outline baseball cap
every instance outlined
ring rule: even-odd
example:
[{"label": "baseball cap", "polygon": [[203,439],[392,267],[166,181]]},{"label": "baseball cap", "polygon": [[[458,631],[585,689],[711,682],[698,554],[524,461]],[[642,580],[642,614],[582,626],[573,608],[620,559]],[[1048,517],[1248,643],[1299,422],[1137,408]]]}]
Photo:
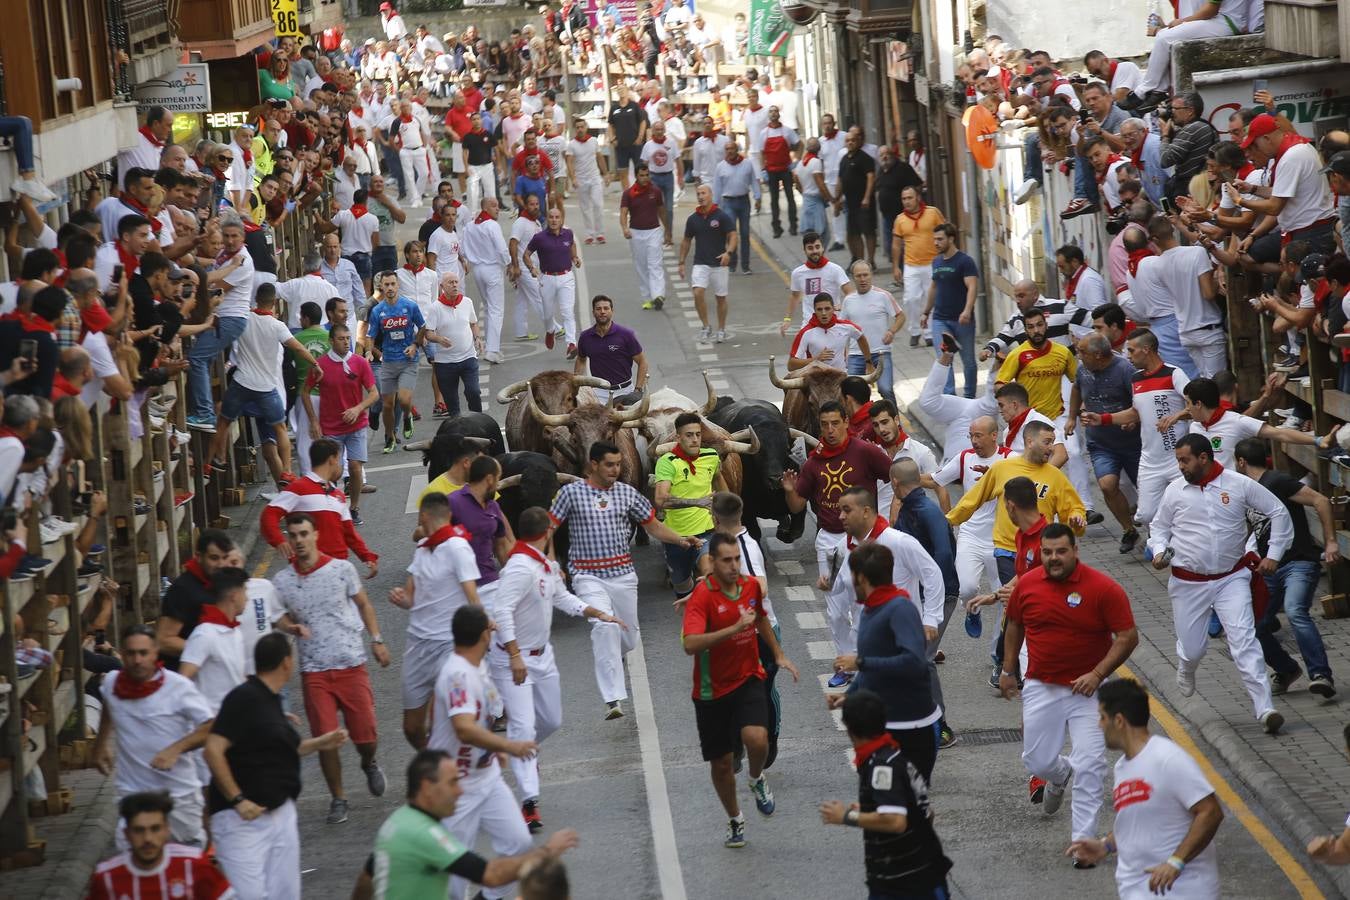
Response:
[{"label": "baseball cap", "polygon": [[1255,117],[1248,126],[1246,135],[1241,145],[1243,149],[1247,148],[1258,138],[1272,133],[1278,130],[1278,124],[1275,118],[1268,114],[1264,113]]},{"label": "baseball cap", "polygon": [[393,7],[391,3],[387,2],[382,2],[379,8],[382,11],[392,11]]},{"label": "baseball cap", "polygon": [[1321,174],[1329,174],[1333,173],[1338,175],[1350,177],[1350,151],[1340,151],[1332,156],[1328,162],[1320,171]]},{"label": "baseball cap", "polygon": [[167,277],[172,281],[180,281],[189,279],[192,274],[183,268],[173,268]]},{"label": "baseball cap", "polygon": [[1327,259],[1325,255],[1318,253],[1309,253],[1301,262],[1299,271],[1294,279],[1296,283],[1303,284],[1323,276]]}]

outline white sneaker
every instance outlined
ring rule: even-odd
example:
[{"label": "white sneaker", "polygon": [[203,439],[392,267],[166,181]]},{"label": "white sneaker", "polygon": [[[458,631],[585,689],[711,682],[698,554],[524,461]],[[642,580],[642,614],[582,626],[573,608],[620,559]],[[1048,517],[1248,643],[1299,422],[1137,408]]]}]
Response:
[{"label": "white sneaker", "polygon": [[80,526],[75,523],[67,521],[57,516],[53,515],[41,520],[43,524],[62,534],[66,534],[74,532],[80,529]]},{"label": "white sneaker", "polygon": [[720,330],[716,333],[716,337],[715,339],[716,343],[725,343],[728,339],[728,333],[724,330]]},{"label": "white sneaker", "polygon": [[1285,721],[1283,715],[1274,710],[1271,710],[1264,714],[1260,720],[1266,734],[1273,735],[1277,734],[1283,726]]},{"label": "white sneaker", "polygon": [[257,496],[261,499],[270,502],[278,496],[279,491],[272,489],[267,489],[259,492]]},{"label": "white sneaker", "polygon": [[1026,203],[1040,188],[1040,184],[1034,179],[1028,177],[1019,187],[1014,196],[1014,200],[1015,204],[1020,205]]},{"label": "white sneaker", "polygon": [[1179,663],[1176,676],[1177,684],[1182,696],[1189,697],[1195,693],[1195,673],[1186,669],[1183,665]]},{"label": "white sneaker", "polygon": [[62,539],[65,535],[65,533],[51,527],[45,522],[40,522],[39,527],[41,542],[44,544],[54,543]]},{"label": "white sneaker", "polygon": [[1043,814],[1052,815],[1061,807],[1068,785],[1074,773],[1071,768],[1069,774],[1062,783],[1056,784],[1052,782],[1047,782],[1043,802]]},{"label": "white sneaker", "polygon": [[698,341],[700,343],[708,343],[711,339],[711,330],[709,326],[703,326],[699,334]]},{"label": "white sneaker", "polygon": [[12,190],[17,193],[25,194],[38,203],[44,203],[54,201],[58,196],[45,185],[34,178],[21,178],[15,180],[11,186]]}]

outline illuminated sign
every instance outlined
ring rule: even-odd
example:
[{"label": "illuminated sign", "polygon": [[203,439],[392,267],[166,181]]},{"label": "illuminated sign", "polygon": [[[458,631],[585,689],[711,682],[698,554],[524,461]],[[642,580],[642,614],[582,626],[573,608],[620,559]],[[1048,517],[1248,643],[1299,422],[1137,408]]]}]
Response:
[{"label": "illuminated sign", "polygon": [[207,127],[213,129],[231,130],[248,124],[249,111],[229,111],[225,112],[208,112],[205,117]]}]

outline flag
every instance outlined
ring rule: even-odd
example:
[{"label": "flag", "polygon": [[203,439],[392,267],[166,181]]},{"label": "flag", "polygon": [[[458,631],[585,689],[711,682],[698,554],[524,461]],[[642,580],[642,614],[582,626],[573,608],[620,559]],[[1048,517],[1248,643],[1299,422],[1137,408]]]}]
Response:
[{"label": "flag", "polygon": [[752,0],[749,25],[749,32],[747,54],[754,56],[786,56],[787,42],[791,35],[793,26],[786,18],[777,0]]}]

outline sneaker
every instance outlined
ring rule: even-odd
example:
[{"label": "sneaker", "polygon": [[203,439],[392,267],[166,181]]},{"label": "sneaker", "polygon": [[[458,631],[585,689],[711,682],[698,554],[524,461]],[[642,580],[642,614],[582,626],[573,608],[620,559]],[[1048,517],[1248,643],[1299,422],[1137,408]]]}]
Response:
[{"label": "sneaker", "polygon": [[711,331],[710,327],[705,325],[701,329],[697,339],[698,343],[707,343],[711,341]]},{"label": "sneaker", "polygon": [[530,832],[534,833],[540,831],[543,827],[540,815],[538,809],[538,803],[536,799],[531,799],[526,801],[522,805],[522,815]]},{"label": "sneaker", "polygon": [[1283,673],[1277,672],[1271,678],[1271,691],[1272,695],[1281,695],[1287,693],[1290,686],[1303,676],[1303,671],[1296,669],[1290,673]]},{"label": "sneaker", "polygon": [[41,182],[34,177],[16,179],[12,184],[11,188],[13,192],[28,195],[35,203],[46,203],[58,200],[57,195]]},{"label": "sneaker", "polygon": [[1074,775],[1071,767],[1069,773],[1061,784],[1047,783],[1044,796],[1043,809],[1044,814],[1048,816],[1056,813],[1062,804],[1068,785]]},{"label": "sneaker", "polygon": [[588,237],[583,241],[587,245],[591,245],[595,242],[593,237]]},{"label": "sneaker", "polygon": [[1014,195],[1014,204],[1019,205],[1024,204],[1040,190],[1040,184],[1034,178],[1027,178],[1019,187]]},{"label": "sneaker", "polygon": [[1336,695],[1336,691],[1332,677],[1328,675],[1318,675],[1312,677],[1308,688],[1309,692],[1325,699],[1330,699]]},{"label": "sneaker", "polygon": [[378,410],[373,410],[368,416],[368,423],[371,430],[377,432],[380,430],[381,418],[380,414]]},{"label": "sneaker", "polygon": [[663,295],[655,296],[652,301],[654,309],[659,311],[663,309],[665,299]]},{"label": "sneaker", "polygon": [[603,235],[598,235],[595,239],[598,244],[606,244],[606,237]]},{"label": "sneaker", "polygon": [[992,668],[991,673],[988,679],[988,683],[995,691],[1001,691],[1000,686],[1001,666],[996,664]]},{"label": "sneaker", "polygon": [[1223,634],[1223,626],[1215,612],[1211,611],[1207,628],[1207,632],[1210,638],[1217,638]]},{"label": "sneaker", "polygon": [[725,343],[728,338],[727,332],[724,330],[720,330],[716,332],[715,341],[717,343]]},{"label": "sneaker", "polygon": [[555,345],[555,336],[553,332],[549,330],[544,337],[544,342],[546,349],[553,349]]},{"label": "sneaker", "polygon": [[270,503],[273,500],[278,496],[279,492],[276,490],[266,489],[268,490],[262,490],[258,493],[257,497]]},{"label": "sneaker", "polygon": [[947,749],[958,743],[959,738],[952,728],[945,720],[940,720],[938,734],[938,749]]},{"label": "sneaker", "polygon": [[1176,679],[1179,690],[1183,697],[1189,697],[1193,695],[1196,689],[1194,672],[1186,669],[1183,665],[1178,664]]},{"label": "sneaker", "polygon": [[836,241],[832,243],[828,249],[828,252],[837,252],[845,250],[843,243]]},{"label": "sneaker", "polygon": [[413,438],[414,432],[413,420],[406,416],[405,415],[403,425],[402,434],[404,442],[409,441]]},{"label": "sneaker", "polygon": [[1101,524],[1104,520],[1104,515],[1095,510],[1089,510],[1086,515],[1086,525],[1094,525]]},{"label": "sneaker", "polygon": [[977,639],[981,637],[982,633],[982,617],[980,611],[968,612],[965,617],[964,627],[966,632],[969,637]]},{"label": "sneaker", "polygon": [[1096,864],[1083,861],[1075,857],[1071,858],[1071,865],[1074,870],[1088,870],[1096,868]]},{"label": "sneaker", "polygon": [[1137,529],[1131,529],[1123,534],[1120,542],[1119,549],[1119,554],[1126,554],[1131,552],[1137,544],[1140,539],[1140,535]]},{"label": "sneaker", "polygon": [[577,347],[575,343],[568,343],[565,356],[569,360],[574,360],[577,356]]},{"label": "sneaker", "polygon": [[758,812],[767,817],[774,813],[776,806],[773,794],[767,787],[765,776],[762,774],[756,779],[751,780],[749,784],[751,792],[754,797],[756,807]]},{"label": "sneaker", "polygon": [[420,412],[415,405],[411,405],[411,417],[414,422],[422,421],[421,420],[422,417]]},{"label": "sneaker", "polygon": [[1035,804],[1040,804],[1044,801],[1045,789],[1048,782],[1034,775],[1030,777],[1028,788],[1029,792],[1030,803]]},{"label": "sneaker", "polygon": [[358,509],[352,508],[350,511],[350,518],[353,525],[359,527],[364,524],[363,518],[361,516]]},{"label": "sneaker", "polygon": [[739,274],[743,276],[749,276],[754,274],[750,268],[743,268]]},{"label": "sneaker", "polygon": [[385,442],[383,449],[383,454],[391,454],[395,452],[396,446],[395,441],[391,438]]},{"label": "sneaker", "polygon": [[372,494],[378,491],[378,487],[367,482],[363,484],[361,492],[363,494]]},{"label": "sneaker", "polygon": [[443,402],[435,403],[433,410],[433,418],[443,418],[448,417],[449,413],[447,405]]},{"label": "sneaker", "polygon": [[1274,736],[1279,733],[1285,722],[1284,717],[1278,711],[1272,710],[1261,717],[1260,721],[1266,734]]},{"label": "sneaker", "polygon": [[853,679],[855,672],[837,671],[827,682],[828,687],[834,689],[840,689],[849,685]]},{"label": "sneaker", "polygon": [[333,798],[330,803],[330,808],[326,818],[326,823],[331,825],[340,824],[347,822],[349,817],[349,805],[347,800],[342,798]]},{"label": "sneaker", "polygon": [[745,828],[744,820],[730,819],[727,826],[724,842],[724,847],[732,849],[739,849],[746,847]]},{"label": "sneaker", "polygon": [[909,341],[909,348],[917,348],[919,344],[919,335],[911,335]]},{"label": "sneaker", "polygon": [[1066,220],[1097,211],[1098,206],[1089,202],[1082,198],[1074,198],[1059,215],[1061,219]]},{"label": "sneaker", "polygon": [[651,311],[655,309],[654,301],[649,300],[644,302],[641,306],[641,309],[647,311]]},{"label": "sneaker", "polygon": [[531,333],[528,333],[516,336],[514,339],[515,342],[532,342],[538,339],[538,335]]},{"label": "sneaker", "polygon": [[624,713],[622,708],[621,701],[615,700],[607,703],[607,711],[605,716],[605,720],[613,720],[624,717]]},{"label": "sneaker", "polygon": [[378,763],[373,763],[368,767],[362,767],[366,777],[368,789],[372,796],[380,797],[384,794],[387,786],[385,775]]},{"label": "sneaker", "polygon": [[195,416],[186,416],[186,424],[189,429],[214,434],[216,430],[214,418]]}]

